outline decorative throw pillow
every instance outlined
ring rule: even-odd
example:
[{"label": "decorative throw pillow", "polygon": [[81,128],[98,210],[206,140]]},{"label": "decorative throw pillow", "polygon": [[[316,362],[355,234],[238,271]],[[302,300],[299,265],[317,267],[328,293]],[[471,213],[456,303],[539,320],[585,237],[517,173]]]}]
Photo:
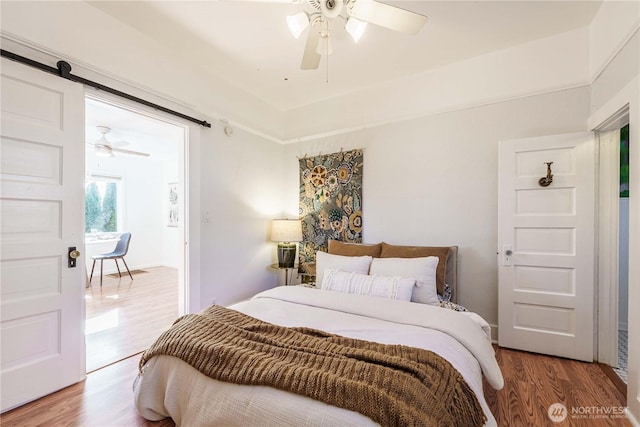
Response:
[{"label": "decorative throw pillow", "polygon": [[410,301],[416,280],[412,278],[404,278],[397,276],[393,277],[374,275],[368,275],[350,272],[346,272],[333,269],[325,269],[323,278],[322,289],[353,294],[366,295],[398,300]]},{"label": "decorative throw pillow", "polygon": [[436,286],[436,271],[438,264],[438,257],[432,256],[421,258],[374,258],[371,264],[370,274],[389,276],[397,276],[413,278],[416,280],[416,286],[414,286],[411,301],[420,303],[435,304],[439,303]]},{"label": "decorative throw pillow", "polygon": [[452,293],[452,289],[450,285],[445,283],[444,288],[444,292],[443,290],[442,294],[438,293],[438,298],[440,302],[451,302]]},{"label": "decorative throw pillow", "polygon": [[354,272],[364,274],[368,274],[372,259],[372,256],[361,256],[357,257],[334,255],[319,251],[316,254],[316,283],[322,288],[324,270],[329,268],[349,272]]},{"label": "decorative throw pillow", "polygon": [[465,307],[455,303],[448,301],[449,302],[440,301],[438,305],[443,308],[451,309],[452,310],[462,312],[466,312],[468,311]]},{"label": "decorative throw pillow", "polygon": [[392,245],[382,241],[380,257],[383,258],[412,258],[436,256],[440,259],[436,273],[436,281],[438,293],[442,294],[444,291],[444,285],[446,280],[450,280],[446,275],[447,260],[450,249],[450,247],[437,247],[415,246],[408,246]]}]

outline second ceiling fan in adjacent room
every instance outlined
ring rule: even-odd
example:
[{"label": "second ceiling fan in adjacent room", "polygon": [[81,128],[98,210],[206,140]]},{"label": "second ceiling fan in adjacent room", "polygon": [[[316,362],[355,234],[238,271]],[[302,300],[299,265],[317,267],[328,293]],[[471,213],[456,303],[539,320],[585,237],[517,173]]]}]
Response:
[{"label": "second ceiling fan in adjacent room", "polygon": [[104,157],[114,157],[115,153],[146,157],[150,157],[150,154],[144,152],[124,149],[119,147],[129,144],[127,141],[116,141],[112,142],[107,139],[106,135],[111,132],[111,128],[107,126],[96,126],[96,128],[101,135],[101,137],[97,140],[92,142],[88,142],[88,144],[93,146],[97,156]]}]

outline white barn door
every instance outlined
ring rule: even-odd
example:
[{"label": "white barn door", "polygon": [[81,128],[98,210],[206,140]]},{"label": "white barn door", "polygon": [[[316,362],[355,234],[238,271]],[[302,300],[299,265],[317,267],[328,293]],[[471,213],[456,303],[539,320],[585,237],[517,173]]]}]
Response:
[{"label": "white barn door", "polygon": [[[499,148],[499,200],[498,215],[499,273],[499,345],[506,347],[587,361],[593,361],[594,321],[595,151],[595,141],[592,133],[579,133],[506,141],[501,141]],[[540,185],[538,180],[547,174],[546,162],[551,162],[552,183],[545,187]]]},{"label": "white barn door", "polygon": [[1,248],[0,257],[1,322],[0,327],[1,353],[0,365],[1,411],[5,411],[82,380],[85,374],[84,333],[84,263],[80,257],[75,268],[68,268],[68,248],[74,246],[83,251],[84,221],[84,95],[82,86],[2,58],[1,66],[0,171]]}]

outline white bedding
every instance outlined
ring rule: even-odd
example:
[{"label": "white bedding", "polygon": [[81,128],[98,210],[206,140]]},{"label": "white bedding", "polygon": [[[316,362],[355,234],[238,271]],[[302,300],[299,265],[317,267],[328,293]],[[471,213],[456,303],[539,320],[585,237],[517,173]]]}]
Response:
[{"label": "white bedding", "polygon": [[[427,305],[299,287],[279,287],[257,295],[251,300],[229,307],[270,323],[286,326],[305,326],[349,337],[391,344],[402,344],[431,350],[447,359],[462,375],[476,395],[488,419],[486,425],[493,427],[496,423],[485,401],[482,386],[482,372],[492,387],[499,389],[503,387],[503,379],[487,334],[488,326],[480,316]],[[134,397],[137,411],[148,420],[158,420],[170,415],[179,426],[223,425],[228,426],[281,426],[285,425],[306,426],[354,426],[375,425],[372,420],[355,412],[327,405],[309,398],[263,386],[247,386],[220,382],[207,377],[181,360],[170,356],[159,356],[150,360],[134,383]]]}]

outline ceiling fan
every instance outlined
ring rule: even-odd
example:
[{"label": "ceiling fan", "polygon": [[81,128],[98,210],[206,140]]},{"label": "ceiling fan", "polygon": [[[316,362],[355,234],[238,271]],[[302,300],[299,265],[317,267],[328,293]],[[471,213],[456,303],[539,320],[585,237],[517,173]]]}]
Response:
[{"label": "ceiling fan", "polygon": [[287,17],[287,23],[292,34],[295,38],[299,38],[305,29],[309,28],[307,39],[301,65],[301,70],[310,70],[319,68],[321,56],[330,54],[332,50],[330,39],[330,22],[336,19],[344,19],[344,27],[353,39],[357,43],[363,35],[368,23],[411,35],[417,34],[429,18],[426,16],[373,0],[305,0],[315,10],[310,13],[304,11]]},{"label": "ceiling fan", "polygon": [[112,142],[107,140],[106,136],[111,130],[111,128],[106,126],[95,126],[100,134],[101,132],[101,137],[94,142],[88,142],[89,145],[94,145],[95,155],[102,157],[114,157],[114,153],[119,153],[138,156],[149,157],[149,153],[142,152],[138,151],[128,150],[121,148],[117,148],[118,145],[125,145],[129,143],[125,141],[120,141]]}]

